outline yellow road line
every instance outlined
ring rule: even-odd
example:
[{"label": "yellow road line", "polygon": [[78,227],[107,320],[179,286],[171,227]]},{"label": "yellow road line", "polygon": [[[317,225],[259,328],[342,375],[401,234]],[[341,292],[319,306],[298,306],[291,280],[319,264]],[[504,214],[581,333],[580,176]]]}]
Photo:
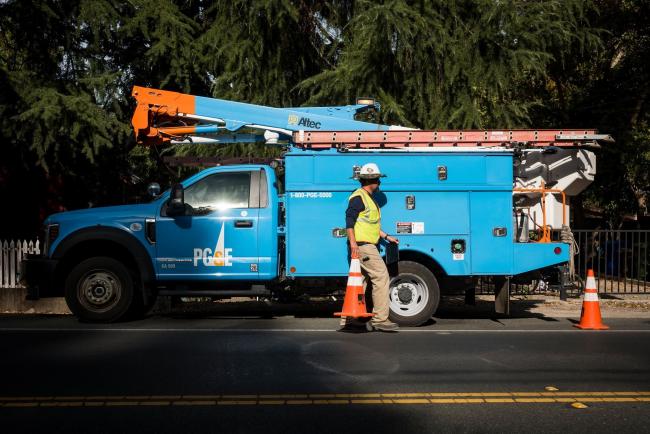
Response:
[{"label": "yellow road line", "polygon": [[412,398],[408,399],[392,399],[393,403],[400,404],[428,404],[430,403],[428,399],[421,399]]},{"label": "yellow road line", "polygon": [[350,401],[343,399],[328,399],[326,400],[314,400],[313,403],[316,404],[328,404],[326,405],[333,404],[348,404],[351,402]]},{"label": "yellow road line", "polygon": [[206,406],[263,405],[393,405],[460,404],[489,404],[512,403],[516,404],[593,402],[598,403],[641,403],[650,402],[650,391],[619,391],[585,392],[554,391],[552,392],[428,392],[398,393],[345,393],[303,394],[271,394],[267,395],[245,394],[217,395],[152,395],[86,396],[0,397],[0,407],[10,408],[55,407],[86,407],[161,406]]},{"label": "yellow road line", "polygon": [[71,401],[67,402],[59,402],[57,403],[57,407],[80,407],[84,406],[84,402],[82,401]]},{"label": "yellow road line", "polygon": [[135,406],[139,405],[139,401],[107,401],[105,406]]},{"label": "yellow road line", "polygon": [[59,401],[138,401],[161,400],[167,401],[208,400],[249,400],[272,399],[338,399],[369,398],[451,398],[486,397],[493,398],[504,397],[508,398],[521,397],[538,398],[547,397],[574,397],[578,396],[593,397],[645,397],[650,396],[650,391],[603,391],[597,392],[563,391],[555,392],[425,392],[403,393],[355,393],[293,394],[236,394],[214,395],[108,395],[86,396],[44,396],[40,397],[28,396],[0,396],[0,402]]},{"label": "yellow road line", "polygon": [[172,405],[177,406],[199,406],[212,405],[216,405],[217,401],[215,400],[190,400],[188,401],[174,401],[173,400]]},{"label": "yellow road line", "polygon": [[[223,397],[221,396],[223,395],[182,395],[181,399],[186,400],[206,400],[204,399],[217,400]],[[159,397],[155,396],[150,397],[153,399],[159,399]]]},{"label": "yellow road line", "polygon": [[257,400],[220,400],[215,402],[218,405],[253,405],[257,404]]},{"label": "yellow road line", "polygon": [[517,402],[524,403],[537,403],[552,402],[556,402],[555,399],[551,398],[517,398],[513,399]]},{"label": "yellow road line", "polygon": [[433,404],[450,404],[454,403],[454,399],[452,398],[436,398],[432,399],[429,399],[429,402]]},{"label": "yellow road line", "polygon": [[5,407],[33,407],[38,406],[38,403],[32,402],[12,402],[4,404]]}]

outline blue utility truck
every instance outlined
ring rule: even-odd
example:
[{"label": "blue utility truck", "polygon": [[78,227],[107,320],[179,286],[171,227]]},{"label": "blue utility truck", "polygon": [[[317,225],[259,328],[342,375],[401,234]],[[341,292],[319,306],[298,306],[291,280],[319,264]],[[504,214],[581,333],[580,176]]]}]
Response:
[{"label": "blue utility truck", "polygon": [[[376,199],[381,209],[383,231],[400,238],[399,255],[388,254],[392,276],[390,294],[391,319],[402,325],[420,325],[432,317],[445,290],[477,276],[494,276],[497,283],[497,309],[507,310],[509,278],[564,263],[569,259],[569,244],[548,241],[534,242],[518,235],[529,230],[517,216],[515,182],[517,161],[522,162],[523,149],[570,149],[594,146],[604,138],[593,131],[493,131],[455,132],[411,130],[353,120],[360,111],[379,108],[374,101],[362,101],[353,106],[276,109],[137,87],[133,90],[139,104],[133,121],[139,142],[165,146],[190,142],[222,143],[259,141],[284,148],[283,156],[263,164],[223,165],[206,169],[158,194],[149,203],[79,210],[54,214],[45,220],[43,255],[24,260],[22,274],[30,297],[64,296],[72,312],[84,321],[113,321],[145,312],[160,295],[223,298],[235,296],[282,297],[301,294],[322,295],[344,290],[349,264],[344,214],[350,194],[359,186],[355,174],[364,163],[376,163],[386,175]],[[521,191],[522,195],[549,194],[542,185],[540,191]],[[383,255],[389,246],[380,245]]]}]

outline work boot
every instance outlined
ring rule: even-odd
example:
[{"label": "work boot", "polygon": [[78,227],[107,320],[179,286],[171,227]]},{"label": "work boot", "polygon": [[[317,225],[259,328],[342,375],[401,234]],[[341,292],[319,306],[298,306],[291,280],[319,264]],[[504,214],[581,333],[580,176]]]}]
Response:
[{"label": "work boot", "polygon": [[399,326],[395,323],[388,320],[382,322],[376,322],[376,323],[371,321],[367,323],[369,331],[376,330],[387,332],[396,332],[399,330]]}]

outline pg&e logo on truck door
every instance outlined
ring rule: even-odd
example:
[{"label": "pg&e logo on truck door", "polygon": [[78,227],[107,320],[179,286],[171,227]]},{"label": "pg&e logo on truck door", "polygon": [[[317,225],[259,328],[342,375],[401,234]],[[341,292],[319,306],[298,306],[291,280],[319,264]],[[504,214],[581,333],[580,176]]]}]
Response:
[{"label": "pg&e logo on truck door", "polygon": [[224,233],[225,225],[225,221],[222,225],[215,249],[213,250],[209,248],[194,248],[193,263],[196,268],[201,261],[205,267],[221,267],[225,266],[227,267],[232,266],[232,248],[225,248],[225,237]]}]

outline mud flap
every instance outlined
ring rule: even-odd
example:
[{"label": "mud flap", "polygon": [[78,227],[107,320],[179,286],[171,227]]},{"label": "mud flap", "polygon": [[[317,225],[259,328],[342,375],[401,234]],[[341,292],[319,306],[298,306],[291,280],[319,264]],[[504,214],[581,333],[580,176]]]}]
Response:
[{"label": "mud flap", "polygon": [[501,314],[510,315],[510,308],[509,304],[510,298],[510,277],[499,276],[495,276],[493,279],[495,291],[495,312]]}]

